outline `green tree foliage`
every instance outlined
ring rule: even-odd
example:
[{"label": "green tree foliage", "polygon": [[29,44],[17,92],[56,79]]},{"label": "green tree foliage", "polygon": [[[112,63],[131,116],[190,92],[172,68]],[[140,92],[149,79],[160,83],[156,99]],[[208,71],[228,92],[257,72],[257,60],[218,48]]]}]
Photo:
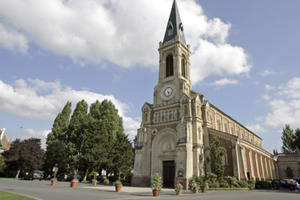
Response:
[{"label": "green tree foliage", "polygon": [[88,104],[83,100],[79,102],[78,102],[74,111],[72,115],[67,133],[66,147],[68,166],[69,170],[73,171],[76,175],[76,173],[79,167],[79,162],[80,158],[82,155],[83,147],[87,139],[88,121]]},{"label": "green tree foliage", "polygon": [[291,153],[295,152],[296,148],[295,147],[295,135],[293,131],[289,125],[286,125],[284,129],[283,127],[282,135],[281,140],[282,138],[282,152],[285,153]]},{"label": "green tree foliage", "polygon": [[5,158],[2,156],[0,156],[0,176],[4,176],[7,174],[5,174],[7,166],[6,165]]},{"label": "green tree foliage", "polygon": [[46,156],[44,167],[47,171],[51,171],[55,164],[58,166],[60,170],[65,170],[67,162],[66,157],[66,147],[65,143],[67,138],[66,137],[66,132],[68,129],[70,119],[71,109],[71,102],[67,102],[63,109],[57,116],[55,119],[51,132],[48,134],[46,144],[47,144],[45,158]]},{"label": "green tree foliage", "polygon": [[132,169],[133,161],[133,152],[132,145],[124,131],[122,118],[118,115],[118,111],[112,102],[105,100],[101,102],[97,101],[90,106],[89,113],[88,110],[88,104],[83,100],[78,102],[69,122],[68,122],[71,111],[71,104],[67,104],[64,109],[57,117],[54,123],[52,131],[48,136],[47,143],[47,154],[51,161],[52,165],[56,163],[62,163],[61,166],[66,165],[67,171],[74,172],[81,171],[85,176],[92,171],[100,171],[104,168],[108,173],[112,173],[117,176],[128,173]]},{"label": "green tree foliage", "polygon": [[11,170],[16,170],[17,172],[16,178],[18,178],[20,171],[30,171],[36,169],[40,169],[42,165],[43,159],[44,154],[41,148],[41,143],[40,139],[35,138],[31,138],[22,141],[18,139],[12,142],[10,150],[4,153],[4,157],[6,158],[7,165],[10,171]]},{"label": "green tree foliage", "polygon": [[298,149],[299,152],[300,150],[300,130],[298,127],[295,131],[295,138],[294,145],[296,149]]},{"label": "green tree foliage", "polygon": [[221,180],[223,178],[224,174],[224,166],[223,161],[224,151],[220,146],[220,141],[215,137],[214,137],[212,142],[210,146],[211,150],[211,167],[212,173],[216,174],[218,178],[218,180]]}]

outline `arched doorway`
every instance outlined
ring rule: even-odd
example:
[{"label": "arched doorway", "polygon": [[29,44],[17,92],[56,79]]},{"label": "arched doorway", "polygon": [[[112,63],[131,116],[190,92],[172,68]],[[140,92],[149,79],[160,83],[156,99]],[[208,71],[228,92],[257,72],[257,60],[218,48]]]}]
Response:
[{"label": "arched doorway", "polygon": [[175,181],[176,161],[176,131],[172,129],[167,128],[157,133],[152,143],[152,168],[151,172],[152,176],[155,173],[159,173],[162,178],[163,182],[163,187],[168,188],[173,188],[174,186]]}]

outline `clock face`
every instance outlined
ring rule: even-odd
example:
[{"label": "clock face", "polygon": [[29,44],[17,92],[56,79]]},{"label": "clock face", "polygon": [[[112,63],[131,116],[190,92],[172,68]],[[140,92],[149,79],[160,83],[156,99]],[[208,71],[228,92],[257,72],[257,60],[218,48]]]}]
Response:
[{"label": "clock face", "polygon": [[167,87],[164,92],[165,96],[168,97],[172,95],[173,91],[174,90],[170,87]]}]

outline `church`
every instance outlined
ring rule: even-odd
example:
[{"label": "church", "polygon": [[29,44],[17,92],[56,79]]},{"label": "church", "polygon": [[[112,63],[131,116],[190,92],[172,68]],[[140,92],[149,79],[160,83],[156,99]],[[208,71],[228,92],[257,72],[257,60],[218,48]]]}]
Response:
[{"label": "church", "polygon": [[186,43],[183,26],[177,5],[176,0],[174,0],[163,41],[159,43],[159,77],[158,82],[154,89],[154,103],[145,103],[142,108],[142,120],[141,125],[137,132],[137,138],[135,148],[135,158],[132,185],[139,186],[150,186],[151,182],[151,178],[154,173],[159,173],[163,181],[163,187],[174,187],[175,183],[180,182],[186,187],[190,179],[194,176],[203,176],[211,171],[210,166],[210,144],[215,136],[218,138],[225,153],[223,160],[225,167],[224,176],[234,176],[241,180],[266,180],[276,178],[273,156],[268,152],[262,148],[262,139],[257,135],[205,99],[204,95],[193,90],[190,78],[190,46]]}]

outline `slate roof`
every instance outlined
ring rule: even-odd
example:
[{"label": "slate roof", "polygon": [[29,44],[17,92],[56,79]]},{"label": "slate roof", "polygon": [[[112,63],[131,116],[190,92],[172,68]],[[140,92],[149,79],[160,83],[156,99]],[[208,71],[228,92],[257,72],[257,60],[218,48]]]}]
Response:
[{"label": "slate roof", "polygon": [[171,11],[167,26],[164,38],[163,43],[166,43],[172,40],[176,39],[177,35],[178,36],[178,40],[186,44],[184,33],[183,25],[181,20],[176,0],[174,0]]}]

